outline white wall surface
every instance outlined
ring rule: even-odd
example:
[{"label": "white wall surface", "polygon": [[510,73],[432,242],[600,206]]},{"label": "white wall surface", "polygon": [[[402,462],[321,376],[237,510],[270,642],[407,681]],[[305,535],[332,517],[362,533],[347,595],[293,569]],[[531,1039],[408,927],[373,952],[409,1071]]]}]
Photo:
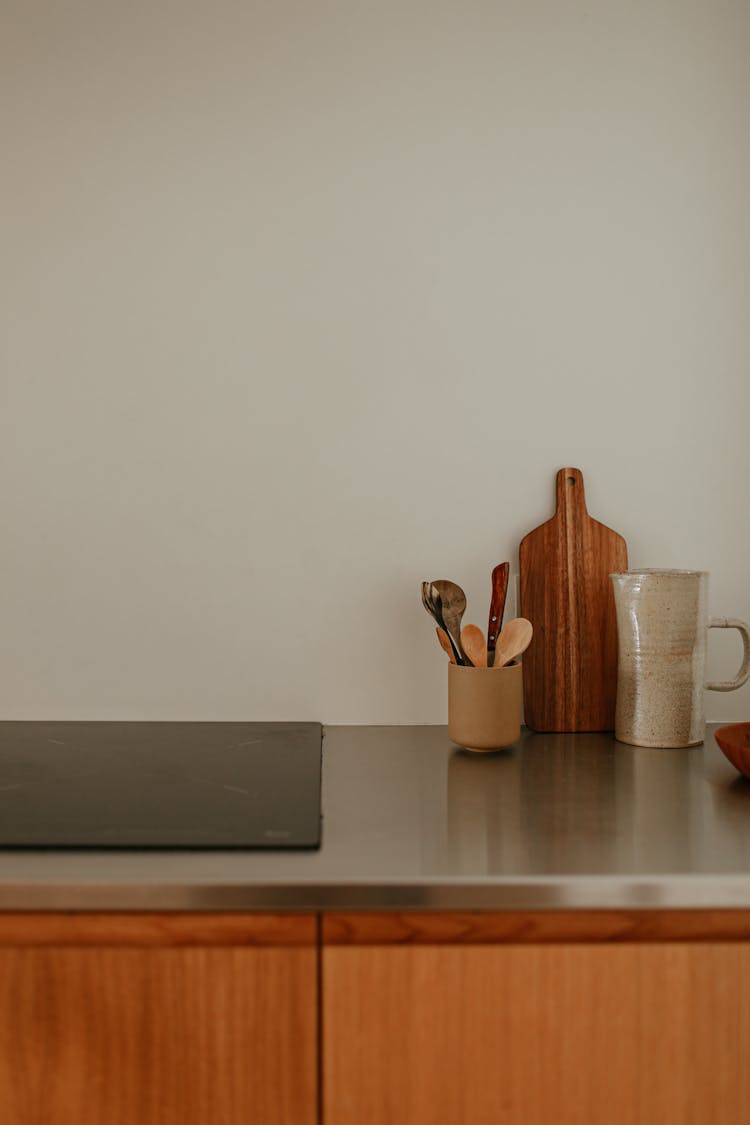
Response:
[{"label": "white wall surface", "polygon": [[[316,718],[331,723],[444,721],[445,666],[418,594],[422,577],[454,577],[469,593],[468,619],[485,625],[492,565],[516,557],[520,537],[552,514],[555,471],[568,464],[585,471],[589,512],[626,536],[632,564],[710,569],[712,613],[750,618],[748,430],[750,399],[750,6],[742,0],[503,0],[446,4],[435,0],[147,0],[0,0],[0,109],[2,224],[0,256],[0,710],[4,718]],[[740,661],[737,635],[713,634],[709,674],[729,677]],[[750,718],[750,685],[734,695],[708,697],[710,718]]]}]

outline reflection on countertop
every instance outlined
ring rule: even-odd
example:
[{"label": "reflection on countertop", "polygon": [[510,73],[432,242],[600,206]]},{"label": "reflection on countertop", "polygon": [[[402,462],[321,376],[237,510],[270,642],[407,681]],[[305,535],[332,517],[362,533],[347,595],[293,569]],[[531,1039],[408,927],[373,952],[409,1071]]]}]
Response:
[{"label": "reflection on countertop", "polygon": [[750,786],[742,779],[706,785],[702,746],[691,751],[635,748],[618,743],[606,734],[527,734],[520,747],[483,757],[455,749],[447,763],[447,845],[443,858],[446,872],[466,874],[480,870],[487,874],[644,874],[731,869],[735,853],[726,847],[727,826],[724,816],[706,815],[701,803],[735,798],[736,829],[750,848],[747,818],[738,807],[750,798]]},{"label": "reflection on countertop", "polygon": [[202,909],[429,908],[480,909],[566,907],[750,907],[750,782],[740,778],[716,746],[710,728],[704,745],[680,750],[644,749],[617,743],[610,734],[537,734],[526,730],[514,748],[488,755],[472,755],[452,745],[443,727],[342,727],[326,729],[323,762],[323,845],[320,852],[0,852],[0,909]]}]

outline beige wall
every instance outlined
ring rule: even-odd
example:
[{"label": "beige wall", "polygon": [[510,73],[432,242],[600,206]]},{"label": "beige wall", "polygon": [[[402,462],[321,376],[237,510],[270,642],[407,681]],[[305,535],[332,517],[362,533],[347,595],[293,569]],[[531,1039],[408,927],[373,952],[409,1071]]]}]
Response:
[{"label": "beige wall", "polygon": [[[138,0],[134,3],[1,0],[0,127],[2,133],[0,707],[3,717],[318,718],[330,723],[443,721],[445,664],[417,593],[422,577],[453,577],[470,593],[469,619],[485,624],[491,566],[516,554],[521,535],[551,514],[555,470],[574,463],[587,475],[589,511],[627,536],[632,565],[699,567],[712,571],[711,612],[750,618],[748,478],[750,200],[750,5],[724,0],[431,2]],[[730,675],[740,658],[736,635],[711,637],[711,675]],[[712,718],[749,717],[750,687],[709,700]]]}]

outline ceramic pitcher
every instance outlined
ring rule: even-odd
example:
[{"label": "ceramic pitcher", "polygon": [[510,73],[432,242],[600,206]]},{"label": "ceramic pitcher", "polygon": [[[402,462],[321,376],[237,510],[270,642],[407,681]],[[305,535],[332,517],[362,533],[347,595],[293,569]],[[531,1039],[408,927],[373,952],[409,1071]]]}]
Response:
[{"label": "ceramic pitcher", "polygon": [[[731,691],[743,686],[750,675],[750,627],[741,620],[725,618],[707,618],[708,573],[699,571],[661,570],[643,570],[617,573],[610,576],[614,586],[618,639],[618,671],[615,728],[615,738],[625,743],[650,747],[685,747],[702,743],[705,734],[704,690]],[[744,648],[743,664],[733,681],[706,683],[705,676],[708,628],[737,628],[742,636]]]}]

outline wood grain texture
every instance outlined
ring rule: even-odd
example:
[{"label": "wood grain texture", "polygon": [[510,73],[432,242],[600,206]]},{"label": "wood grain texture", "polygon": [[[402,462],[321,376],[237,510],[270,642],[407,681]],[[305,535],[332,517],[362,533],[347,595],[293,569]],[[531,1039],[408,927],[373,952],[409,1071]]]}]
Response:
[{"label": "wood grain texture", "polygon": [[473,667],[488,667],[488,648],[482,630],[474,624],[467,624],[461,631],[461,646]]},{"label": "wood grain texture", "polygon": [[237,946],[284,946],[315,945],[317,938],[317,922],[314,914],[267,914],[155,913],[16,913],[0,913],[0,946],[173,946],[196,945]]},{"label": "wood grain texture", "polygon": [[750,910],[582,911],[429,912],[334,912],[323,915],[322,937],[325,945],[406,944],[490,944],[497,943],[528,944],[549,942],[568,943],[658,942],[679,940],[702,941],[750,941]]},{"label": "wood grain texture", "polygon": [[316,1121],[316,951],[312,948],[47,948],[15,949],[0,949],[0,1121],[5,1125],[235,1125],[254,1122],[264,1125],[313,1125]]},{"label": "wood grain texture", "polygon": [[614,599],[609,573],[627,569],[627,550],[624,538],[589,516],[586,510],[583,477],[579,469],[565,468],[558,471],[556,483],[557,508],[553,518],[524,537],[519,548],[521,614],[533,623],[534,637],[523,659],[525,720],[532,729],[540,731],[594,731],[614,729],[617,669],[617,641]]},{"label": "wood grain texture", "polygon": [[324,952],[324,1100],[326,1125],[607,1125],[743,1125],[748,1121],[750,1030],[750,944],[664,944],[586,945],[329,947]]},{"label": "wood grain texture", "polygon": [[494,567],[491,576],[491,597],[488,621],[488,639],[487,646],[490,653],[494,652],[496,645],[497,638],[501,630],[506,600],[510,565],[507,561]]}]

